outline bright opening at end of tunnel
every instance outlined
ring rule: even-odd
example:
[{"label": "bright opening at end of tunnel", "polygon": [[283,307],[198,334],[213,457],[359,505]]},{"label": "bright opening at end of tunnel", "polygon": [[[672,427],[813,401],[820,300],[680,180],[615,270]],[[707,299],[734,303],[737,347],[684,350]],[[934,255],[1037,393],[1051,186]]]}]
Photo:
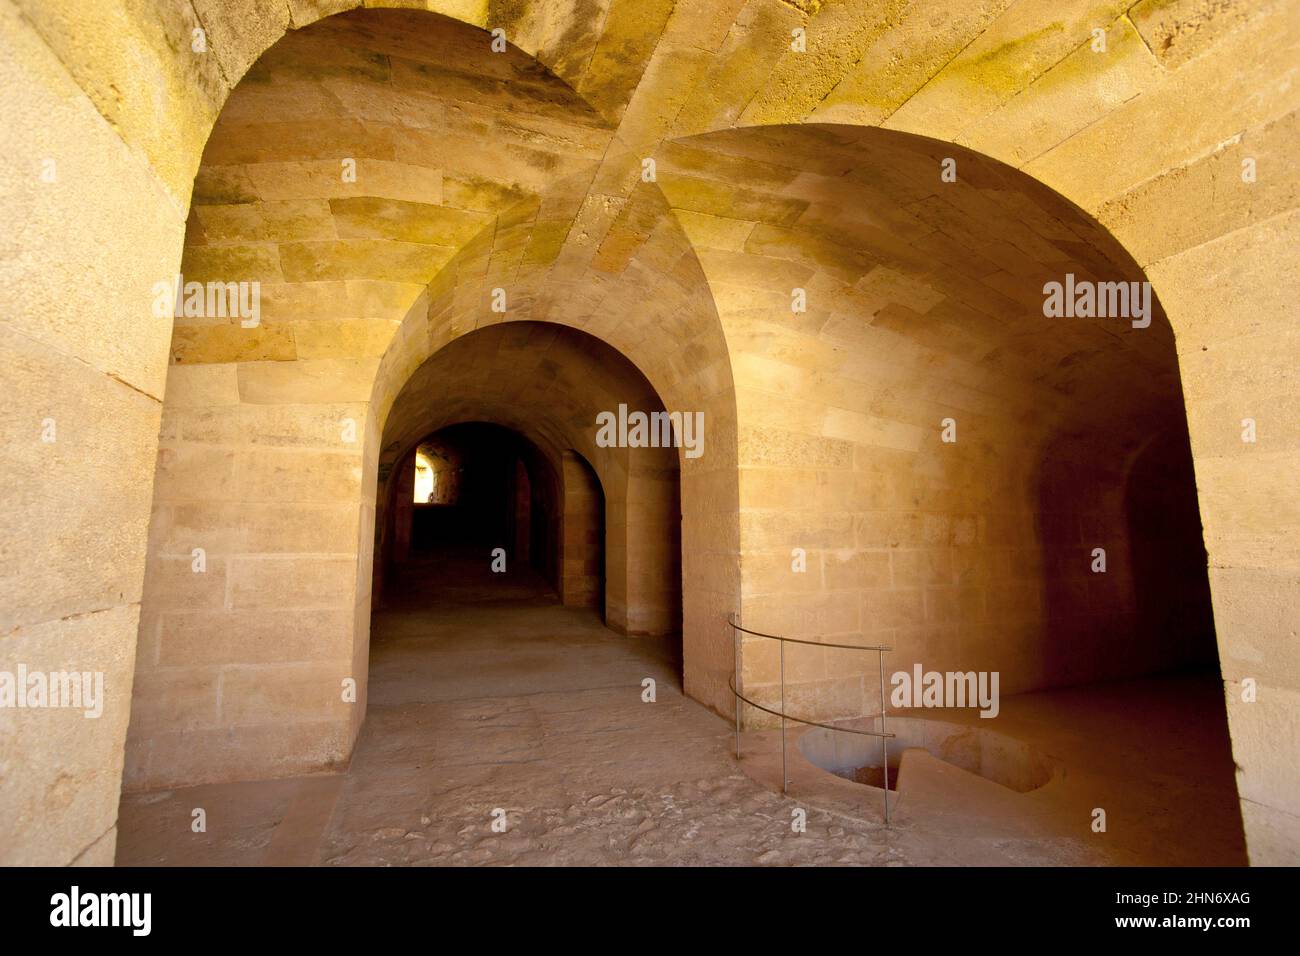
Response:
[{"label": "bright opening at end of tunnel", "polygon": [[415,460],[415,471],[413,501],[418,504],[430,503],[434,498],[438,485],[438,473],[432,460],[421,452],[417,452]]}]

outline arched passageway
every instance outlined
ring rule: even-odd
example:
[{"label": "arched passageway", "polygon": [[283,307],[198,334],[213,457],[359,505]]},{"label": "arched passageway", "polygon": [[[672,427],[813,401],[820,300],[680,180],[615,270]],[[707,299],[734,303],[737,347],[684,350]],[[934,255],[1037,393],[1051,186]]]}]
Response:
[{"label": "arched passageway", "polygon": [[[564,692],[575,695],[625,679],[638,661],[656,661],[656,680],[681,681],[681,583],[678,448],[604,442],[596,423],[606,414],[664,415],[664,405],[641,373],[613,349],[585,333],[557,325],[521,321],[479,329],[444,346],[417,369],[397,396],[385,426],[378,493],[370,668],[382,678],[371,688],[367,713],[380,716],[422,698],[410,675],[426,675],[430,705],[447,696],[527,709],[519,694]],[[414,501],[421,459],[431,473],[434,500]],[[621,646],[607,642],[616,632],[632,639]],[[607,640],[590,645],[601,623]]]},{"label": "arched passageway", "polygon": [[465,422],[444,427],[422,439],[396,466],[383,490],[382,525],[377,532],[374,603],[382,602],[382,581],[391,567],[413,558],[444,556],[485,558],[496,561],[502,571],[513,565],[535,568],[556,590],[560,587],[559,569],[563,504],[560,477],[535,445],[514,431],[484,422]]},{"label": "arched passageway", "polygon": [[[713,133],[670,144],[660,163],[660,183],[718,295],[720,321],[740,353],[736,385],[741,421],[766,440],[741,445],[744,623],[762,632],[895,647],[890,670],[997,671],[1003,695],[1208,664],[1217,678],[1201,533],[1174,336],[1160,302],[1134,261],[1095,220],[1026,175],[962,147],[886,130],[808,124]],[[880,711],[874,661],[801,649],[786,682],[817,715],[849,717]],[[758,698],[772,701],[778,661],[762,641],[746,641],[741,677]],[[1102,294],[1095,307],[1055,311],[1048,301],[1054,284]],[[740,198],[722,186],[743,173],[755,184]],[[1150,614],[1159,605],[1179,610],[1161,621]],[[1107,303],[1107,290],[1124,292],[1124,303]]]},{"label": "arched passageway", "polygon": [[[677,276],[654,300],[674,321],[667,348],[645,348],[640,330],[607,327],[576,292],[548,333],[526,320],[547,299],[540,292],[575,208],[572,190],[609,144],[608,122],[569,87],[512,47],[502,55],[476,43],[480,33],[446,18],[411,12],[366,11],[326,20],[288,36],[264,55],[232,97],[203,153],[182,272],[198,281],[234,268],[263,284],[263,309],[250,328],[178,314],[172,349],[173,388],[156,477],[151,548],[125,777],[128,789],[276,775],[343,766],[365,716],[370,611],[385,565],[372,574],[385,523],[380,487],[421,438],[449,424],[481,420],[517,430],[539,448],[558,477],[570,450],[591,464],[604,491],[602,567],[593,570],[575,542],[586,538],[570,520],[568,593],[599,575],[605,623],[628,635],[681,633],[684,614],[700,621],[685,649],[684,679],[718,693],[729,665],[727,634],[705,594],[734,585],[736,553],[711,529],[734,508],[734,414],[721,338],[706,287],[680,229],[665,228],[654,252]],[[597,448],[594,422],[600,411],[665,409],[664,403],[708,419],[712,454],[678,463],[672,449]],[[681,529],[698,542],[691,610],[683,609]],[[553,363],[563,349],[584,357],[587,374],[557,381]],[[475,139],[484,121],[507,132],[504,160]],[[473,364],[498,350],[517,363],[476,378]],[[548,335],[589,325],[583,340],[561,339],[547,359]],[[320,166],[345,141],[356,165]],[[202,577],[188,571],[196,545],[212,557]],[[497,274],[510,275],[504,313],[495,311]],[[430,110],[462,131],[439,130],[431,153]],[[459,342],[495,334],[497,344],[479,353]],[[320,63],[336,64],[340,74],[319,75]],[[355,698],[342,700],[337,687],[356,686]],[[450,57],[448,49],[472,49],[472,57]],[[574,406],[565,387],[588,403]],[[729,561],[709,559],[721,547]]]},{"label": "arched passageway", "polygon": [[[255,675],[239,657],[222,662],[218,725],[274,719],[342,762],[367,715],[417,703],[410,673],[489,702],[512,699],[531,678],[511,664],[512,654],[543,668],[543,684],[580,691],[601,669],[550,670],[543,639],[493,650],[483,614],[504,596],[521,603],[503,639],[530,630],[531,613],[593,605],[610,631],[655,637],[680,634],[684,689],[722,714],[732,707],[723,682],[732,666],[746,694],[776,704],[781,663],[771,644],[745,639],[732,652],[727,615],[765,631],[835,643],[888,642],[890,670],[998,674],[1003,696],[1157,673],[1206,659],[1204,649],[1138,609],[1138,594],[1160,601],[1154,567],[1199,538],[1173,334],[1156,296],[1135,295],[1135,315],[1048,315],[1043,294],[1053,281],[1142,287],[1142,271],[1097,222],[1028,176],[972,151],[901,132],[814,124],[731,130],[665,142],[655,172],[620,205],[611,237],[589,261],[546,243],[545,210],[573,206],[568,187],[609,132],[602,116],[519,58],[509,83],[451,93],[491,113],[557,124],[544,177],[524,152],[513,180],[532,188],[491,193],[490,209],[471,214],[462,195],[439,202],[327,200],[338,247],[297,235],[311,224],[269,225],[291,315],[339,280],[349,303],[337,323],[364,351],[366,321],[350,317],[354,286],[372,295],[390,333],[377,360],[243,353],[253,339],[227,343],[224,328],[181,322],[173,345],[177,365],[237,363],[241,393],[295,419],[298,403],[338,395],[336,375],[356,371],[365,408],[330,410],[353,425],[359,459],[331,450],[315,466],[348,469],[323,496],[351,517],[356,561],[303,552],[280,568],[266,555],[235,555],[236,589],[226,606],[194,615],[228,621],[245,591],[310,604],[332,572],[356,578],[335,600],[345,623],[337,649],[303,647],[295,660]],[[209,179],[265,176],[265,162],[299,145],[287,136],[272,157],[248,152],[239,110],[285,121],[276,89],[308,87],[306,53],[348,58],[377,47],[386,51],[393,87],[429,97],[446,78],[383,17],[366,14],[306,32],[269,54],[208,147]],[[859,719],[884,707],[875,670],[854,654],[804,645],[787,663],[784,684],[791,711],[821,720]],[[156,755],[166,733],[140,749],[152,758],[139,783],[284,773],[306,754],[300,740],[249,748],[245,768],[180,766]],[[197,206],[188,263],[219,261],[247,242],[224,202]],[[1135,458],[1169,484],[1171,535],[1131,522],[1129,474]],[[421,453],[431,478],[455,460],[466,510],[414,502]],[[235,498],[282,492],[274,451],[245,453]],[[331,681],[355,681],[356,700],[325,706],[301,694],[306,671],[323,697]],[[629,442],[628,411],[670,419],[678,422]],[[410,248],[410,271],[371,259],[368,242]],[[268,715],[255,704],[278,679],[300,695]],[[398,99],[395,142],[420,139]],[[643,439],[686,435],[698,414],[700,447]],[[437,43],[456,43],[459,26],[423,24]],[[599,427],[603,415],[618,419],[612,443]],[[184,456],[190,425],[167,450]],[[734,527],[736,551],[713,551]],[[1188,603],[1202,638],[1212,624]],[[437,640],[418,640],[439,619]],[[745,728],[765,721],[745,710]]]},{"label": "arched passageway", "polygon": [[[1000,671],[1004,691],[1044,726],[1104,682],[1219,661],[1201,719],[1227,697],[1242,810],[1256,862],[1296,860],[1294,611],[1296,590],[1293,391],[1296,193],[1287,187],[1295,135],[1297,20],[1290,4],[994,5],[975,17],[953,5],[740,3],[417,4],[427,9],[345,11],[360,4],[20,3],[1,15],[11,195],[20,211],[3,279],[18,289],[10,322],[12,523],[5,574],[9,655],[52,670],[79,659],[118,688],[93,728],[0,713],[4,781],[7,856],[53,862],[111,860],[120,777],[129,791],[337,770],[347,763],[364,722],[372,606],[395,582],[382,573],[385,490],[401,459],[441,427],[483,420],[523,434],[561,480],[580,455],[606,498],[599,588],[586,560],[569,594],[601,599],[612,632],[666,634],[680,606],[683,687],[692,700],[726,714],[732,663],[755,694],[772,694],[776,655],[748,641],[733,663],[726,614],[789,634],[892,642],[899,663]],[[493,407],[424,406],[407,382],[458,344],[498,327],[526,337],[512,357],[540,348],[550,326],[581,330],[633,364],[668,410],[705,414],[705,453],[677,457],[680,574],[636,501],[668,511],[666,472],[584,448],[569,423],[517,414],[563,403],[509,376]],[[1090,732],[1120,748],[1111,764],[1150,778],[1203,776],[1203,766],[1141,720],[1182,722],[1177,703],[1094,714]],[[814,647],[790,675],[797,703],[822,718],[868,714],[881,704],[861,668]],[[1150,325],[1042,312],[1047,283],[1153,281]],[[164,307],[177,272],[190,282],[261,286],[257,316]],[[1231,790],[1231,761],[1219,747],[1215,775]],[[1215,615],[1206,620],[1206,550]],[[1221,721],[1197,733],[1226,743]],[[82,30],[122,44],[82,43]]]},{"label": "arched passageway", "polygon": [[[1203,729],[1203,776],[1222,807],[1233,788],[1226,719],[1217,702],[1219,672],[1182,384],[1172,328],[1144,272],[1095,219],[1023,173],[962,147],[896,131],[806,124],[715,132],[666,144],[658,165],[663,195],[697,249],[734,356],[739,420],[743,624],[752,630],[818,642],[779,649],[769,638],[743,635],[737,676],[752,701],[810,719],[851,722],[897,708],[961,708],[949,695],[922,696],[921,675],[969,675],[994,685],[1002,699],[1079,685],[1127,714],[1135,740],[1160,709],[1149,700],[1182,694],[1211,713]],[[1230,808],[1215,820],[1227,853],[1240,846],[1240,822]],[[875,656],[816,644],[889,646],[883,680]],[[773,716],[744,707],[746,724],[773,726]],[[981,709],[996,718],[998,700]]]},{"label": "arched passageway", "polygon": [[[478,329],[443,346],[413,373],[392,402],[380,446],[375,598],[382,601],[385,572],[407,518],[389,507],[406,509],[405,483],[413,480],[414,456],[432,434],[467,469],[472,451],[465,445],[465,422],[490,422],[519,436],[494,450],[497,514],[518,514],[517,487],[514,460],[523,465],[530,491],[531,531],[522,536],[516,519],[487,528],[479,518],[470,538],[484,564],[490,562],[493,546],[518,555],[520,540],[528,540],[529,562],[543,574],[566,605],[598,607],[607,626],[625,634],[680,634],[682,621],[681,488],[679,461],[689,455],[656,390],[633,364],[608,345],[586,333],[551,323],[514,322]],[[636,416],[671,426],[642,436],[599,427],[604,418],[629,420]],[[480,455],[495,444],[479,445]]]},{"label": "arched passageway", "polygon": [[412,559],[488,563],[496,574],[524,567],[536,571],[566,606],[605,609],[605,497],[598,476],[578,451],[563,451],[558,472],[538,448],[518,433],[487,423],[469,422],[443,428],[423,440],[396,468],[388,484],[376,550],[374,599],[377,607],[383,604],[382,584],[397,567]]}]

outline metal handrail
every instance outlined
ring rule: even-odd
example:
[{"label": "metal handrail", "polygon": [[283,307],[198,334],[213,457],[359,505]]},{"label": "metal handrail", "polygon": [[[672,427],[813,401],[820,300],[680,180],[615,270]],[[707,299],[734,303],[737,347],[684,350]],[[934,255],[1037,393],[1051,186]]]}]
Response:
[{"label": "metal handrail", "polygon": [[[727,682],[735,700],[736,759],[741,759],[741,702],[781,719],[783,793],[788,793],[786,721],[791,720],[806,725],[838,732],[877,737],[881,740],[885,825],[890,825],[888,752],[887,739],[897,737],[886,729],[886,703],[884,672],[884,653],[894,648],[884,645],[854,645],[805,640],[764,633],[745,628],[735,621],[735,615],[728,615],[728,622],[735,633],[733,674]],[[799,717],[785,713],[785,647],[786,643],[877,652],[881,694],[881,711],[878,715],[880,722],[880,731],[862,730],[832,725]],[[738,691],[740,654],[739,633],[778,641],[780,645],[780,710],[773,710],[746,697]]]},{"label": "metal handrail", "polygon": [[767,638],[785,642],[802,644],[821,647],[828,647],[857,650],[892,651],[892,646],[878,645],[864,645],[842,644],[799,639],[768,634],[747,629],[737,624],[729,617],[729,622],[734,629],[755,636]]},{"label": "metal handrail", "polygon": [[883,738],[893,738],[897,735],[889,732],[862,730],[822,723],[782,713],[764,706],[746,697],[734,689],[734,676],[729,678],[728,684],[733,694],[745,703],[751,706],[774,716],[783,717],[807,725],[829,730]]}]

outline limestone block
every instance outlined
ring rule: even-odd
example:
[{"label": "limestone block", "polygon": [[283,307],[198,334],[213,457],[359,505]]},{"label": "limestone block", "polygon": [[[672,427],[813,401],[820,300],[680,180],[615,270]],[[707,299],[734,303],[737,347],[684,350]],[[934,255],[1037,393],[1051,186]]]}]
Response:
[{"label": "limestone block", "polygon": [[235,495],[235,454],[232,450],[177,443],[159,448],[155,478],[157,502],[188,501],[214,501],[231,500]]},{"label": "limestone block", "polygon": [[1130,5],[1124,0],[1103,0],[1065,5],[1045,0],[1041,2],[1010,4],[989,26],[886,120],[885,126],[956,142],[963,130],[1018,94],[1072,52],[1092,39],[1091,30],[1109,25]]},{"label": "limestone block", "polygon": [[116,820],[121,778],[121,757],[130,711],[138,605],[130,604],[103,609],[58,620],[18,627],[7,634],[0,668],[13,672],[20,662],[33,672],[100,672],[103,676],[102,714],[96,718],[85,717],[85,710],[0,708],[0,767],[5,813],[0,814],[0,859],[6,865],[64,865],[81,860],[88,852],[98,859],[104,848],[92,850],[109,833]]},{"label": "limestone block", "polygon": [[230,558],[230,606],[235,610],[296,607],[307,608],[351,608],[357,564],[355,557],[334,558],[330,557],[261,555]]},{"label": "limestone block", "polygon": [[891,586],[891,574],[890,555],[888,551],[858,551],[842,547],[835,549],[827,549],[821,554],[824,586],[829,589],[870,589],[887,588]]},{"label": "limestone block", "polygon": [[206,244],[277,242],[336,238],[330,204],[321,199],[283,200],[255,203],[221,204],[196,204],[191,213],[202,226]]},{"label": "limestone block", "polygon": [[854,450],[851,442],[773,428],[741,427],[739,438],[739,453],[741,461],[752,466],[774,466],[796,464],[826,468],[847,468],[853,466]]},{"label": "limestone block", "polygon": [[[16,4],[99,111],[127,144],[140,152],[181,207],[186,203],[204,141],[232,82],[223,76],[216,54],[194,52],[194,30],[203,27],[193,8],[162,3],[130,4],[119,2],[88,5],[69,0],[49,3],[26,0]],[[7,13],[6,37],[20,33],[13,14]]]},{"label": "limestone block", "polygon": [[180,269],[186,283],[231,282],[278,282],[284,279],[276,246],[262,244],[232,244],[228,245],[187,245]]},{"label": "limestone block", "polygon": [[1296,796],[1300,791],[1300,771],[1293,760],[1278,759],[1278,754],[1294,754],[1300,743],[1300,724],[1297,720],[1297,691],[1275,686],[1262,679],[1257,687],[1254,703],[1242,701],[1242,685],[1233,681],[1225,681],[1229,728],[1231,733],[1233,757],[1238,769],[1237,778],[1238,790],[1243,802],[1250,802],[1294,814],[1297,808]]},{"label": "limestone block", "polygon": [[744,106],[757,92],[787,49],[792,29],[803,25],[805,18],[801,12],[786,4],[770,0],[766,2],[745,4],[696,86],[695,93],[678,115],[673,127],[674,139],[735,124]]},{"label": "limestone block", "polygon": [[[352,358],[359,359],[379,359],[385,354],[400,323],[400,319],[379,319],[313,320],[291,323],[297,355],[303,360]],[[368,388],[363,398],[368,399],[370,393]]]},{"label": "limestone block", "polygon": [[1191,0],[1177,0],[1171,3],[1158,0],[1142,0],[1129,8],[1128,15],[1148,46],[1154,51],[1165,68],[1173,70],[1189,60],[1210,51],[1226,35],[1261,15],[1262,10],[1279,5],[1275,3],[1236,3],[1207,5]]},{"label": "limestone block", "polygon": [[174,365],[169,366],[166,383],[165,402],[167,407],[203,407],[238,404],[239,398],[236,374],[238,366],[233,364]]},{"label": "limestone block", "polygon": [[241,362],[238,367],[238,382],[241,401],[248,404],[265,405],[334,404],[339,402],[360,403],[369,399],[378,364],[378,358],[318,358],[287,362]]},{"label": "limestone block", "polygon": [[0,434],[4,440],[5,475],[1,502],[8,517],[0,549],[0,616],[6,629],[139,600],[160,409],[156,400],[86,364],[5,327],[0,327],[0,350],[5,356],[8,399],[0,410]]},{"label": "limestone block", "polygon": [[448,171],[442,179],[444,197],[442,201],[447,207],[476,212],[492,212],[515,205],[525,200],[529,194],[524,188],[510,183],[500,183],[487,176],[470,173]]},{"label": "limestone block", "polygon": [[167,508],[165,516],[156,514],[151,530],[154,552],[160,555],[189,557],[194,547],[203,547],[208,555],[221,556],[242,553],[298,553],[351,554],[355,549],[358,531],[356,506],[350,501],[324,504],[258,503],[243,501],[219,501],[205,495],[199,500],[175,504]]},{"label": "limestone block", "polygon": [[126,782],[128,790],[149,790],[216,782],[268,779],[336,769],[346,760],[351,748],[352,732],[347,722],[325,721],[278,721],[270,724],[161,734],[139,744],[130,761],[131,773]]},{"label": "limestone block", "polygon": [[300,406],[247,405],[186,409],[177,409],[175,419],[186,443],[231,446],[242,448],[265,446],[274,448],[319,449],[331,452],[358,451],[358,443],[348,443],[345,439],[349,420],[357,424],[359,439],[361,427],[366,419],[366,409],[363,405],[336,404]]},{"label": "limestone block", "polygon": [[486,215],[436,205],[373,197],[331,199],[329,206],[337,226],[339,238],[388,239],[439,246],[458,247],[469,241],[490,222]]},{"label": "limestone block", "polygon": [[673,208],[726,218],[766,222],[787,226],[791,225],[809,205],[805,200],[789,199],[776,194],[746,187],[730,187],[709,179],[666,174],[659,181],[666,197]]},{"label": "limestone block", "polygon": [[[341,179],[341,161],[345,158],[403,162],[403,158],[395,155],[396,127],[356,119],[342,118],[329,122],[312,119],[279,119],[268,122],[222,120],[215,128],[203,154],[204,164],[220,166],[272,163],[315,163],[313,170],[327,166],[335,179]],[[249,171],[260,194],[263,188],[255,169]],[[286,199],[300,197],[262,194],[263,199]],[[276,171],[283,179],[284,171]]]},{"label": "limestone block", "polygon": [[638,82],[674,7],[672,0],[610,0],[602,32],[584,72],[576,87],[585,100],[607,117],[620,115]]},{"label": "limestone block", "polygon": [[1234,567],[1210,567],[1209,572],[1218,641],[1220,666],[1225,680],[1237,684],[1247,677],[1293,691],[1300,688],[1300,638],[1297,634],[1297,602],[1300,589],[1296,587],[1297,573],[1293,570],[1270,570]]},{"label": "limestone block", "polygon": [[[608,11],[609,1],[562,0],[551,4],[496,4],[489,14],[492,24],[502,26],[511,43],[527,51],[535,51],[536,58],[571,86],[576,87],[580,81],[582,69],[588,61],[600,37],[600,26]],[[468,22],[486,22],[463,17]]]},{"label": "limestone block", "polygon": [[[274,160],[249,166],[205,165],[200,169],[199,182],[212,183],[204,193],[222,201],[246,201],[249,194],[264,201],[328,199],[354,197],[367,197],[436,205],[444,202],[444,175],[442,170],[416,162],[400,162],[360,154],[359,149],[345,145],[335,155],[319,160],[292,161]],[[343,179],[343,159],[355,160],[355,181]],[[447,204],[463,207],[449,192],[445,195]]]},{"label": "limestone block", "polygon": [[288,5],[292,28],[300,29],[323,18],[354,9],[363,5],[362,0],[289,0]]},{"label": "limestone block", "polygon": [[[21,4],[41,30],[40,38],[11,6],[0,12],[0,80],[15,93],[6,98],[0,125],[6,132],[0,174],[5,186],[5,204],[13,226],[0,241],[0,302],[7,325],[156,397],[162,393],[168,323],[151,317],[153,283],[171,280],[180,257],[183,229],[182,199],[189,191],[168,193],[140,155],[133,154],[69,78],[42,38],[73,59],[74,52],[102,58],[96,64],[84,59],[69,66],[85,82],[108,83],[123,35],[135,33],[124,12],[113,3],[98,11],[80,10],[80,4]],[[146,89],[152,103],[154,88],[135,67],[119,89],[128,102]],[[121,132],[129,138],[134,122]],[[154,50],[145,48],[146,62]]]},{"label": "limestone block", "polygon": [[131,707],[130,737],[146,739],[161,732],[189,731],[219,726],[220,684],[221,677],[218,668],[210,666],[193,666],[198,662],[186,661],[182,667],[138,667]]},{"label": "limestone block", "polygon": [[298,720],[346,719],[354,704],[344,702],[342,680],[351,675],[351,661],[323,661],[297,664],[266,664],[254,666],[228,667],[222,673],[222,720],[228,726],[258,725],[281,721],[288,723]]},{"label": "limestone block", "polygon": [[924,620],[925,593],[922,588],[903,587],[887,590],[865,591],[861,593],[861,618],[864,631],[874,631],[883,628],[915,626]]},{"label": "limestone block", "polygon": [[1288,315],[1300,287],[1300,267],[1289,252],[1300,240],[1300,212],[1293,211],[1242,228],[1158,262],[1148,268],[1149,277],[1171,317],[1181,357],[1236,336],[1278,331],[1277,317]]},{"label": "limestone block", "polygon": [[[890,13],[889,28],[881,31],[861,51],[855,66],[818,105],[813,115],[820,121],[874,124],[881,122],[898,108],[987,27],[1009,4],[1004,0],[982,0],[954,9],[939,0],[927,0]],[[880,69],[880,64],[890,64],[888,69]]]},{"label": "limestone block", "polygon": [[1296,531],[1300,526],[1300,500],[1293,493],[1296,466],[1300,456],[1295,451],[1272,454],[1239,454],[1229,457],[1201,458],[1196,461],[1197,484],[1206,545],[1211,564],[1222,566],[1293,567],[1300,563],[1300,544],[1296,539]]},{"label": "limestone block", "polygon": [[783,635],[792,635],[800,632],[818,634],[854,633],[860,630],[858,601],[845,601],[842,594],[821,593],[792,596],[787,594],[755,595],[746,598],[742,623],[756,630]]},{"label": "limestone block", "polygon": [[194,9],[209,35],[210,48],[219,60],[222,74],[233,87],[260,55],[282,37],[292,24],[288,6],[268,5],[252,0],[195,0]]},{"label": "limestone block", "polygon": [[[148,562],[144,602],[151,614],[167,610],[190,609],[220,609],[225,605],[228,585],[228,560],[214,555],[200,564],[189,554],[178,556],[167,556],[150,554]],[[196,569],[201,566],[205,568],[201,571]]]},{"label": "limestone block", "polygon": [[1107,24],[1093,24],[1106,30],[1106,51],[1094,51],[1091,38],[1085,38],[1073,52],[1034,81],[1022,95],[1010,99],[962,134],[962,143],[1014,166],[1024,165],[1160,81],[1164,72],[1129,21],[1124,17]]},{"label": "limestone block", "polygon": [[[1300,88],[1293,84],[1270,97],[1258,95],[1293,69],[1300,40],[1300,20],[1283,4],[1262,9],[1260,15],[1215,43],[1215,55],[1191,59],[1149,91],[1117,109],[1026,166],[1026,171],[1085,209],[1096,209],[1108,200],[1129,191],[1134,185],[1203,156],[1244,130],[1259,126],[1295,111],[1300,104]],[[1147,147],[1124,163],[1098,163],[1096,157],[1115,154],[1126,143],[1147,143]],[[1176,137],[1166,134],[1171,129],[1180,131]]]},{"label": "limestone block", "polygon": [[290,362],[297,356],[291,326],[262,323],[246,329],[241,323],[234,324],[177,326],[173,333],[171,351],[175,364],[193,364],[251,362]]},{"label": "limestone block", "polygon": [[814,7],[806,21],[800,25],[805,31],[803,51],[792,50],[793,39],[789,30],[785,32],[786,48],[762,86],[740,116],[740,122],[745,125],[785,122],[808,116],[858,63],[866,49],[894,24],[899,4],[828,4]]},{"label": "limestone block", "polygon": [[[1199,160],[1162,174],[1103,204],[1097,216],[1141,263],[1154,263],[1180,252],[1300,206],[1300,164],[1293,147],[1300,133],[1300,113],[1292,113],[1268,124],[1248,130]],[[1245,161],[1254,161],[1254,182],[1243,181]]]},{"label": "limestone block", "polygon": [[1300,844],[1300,819],[1295,814],[1242,799],[1241,810],[1251,864],[1255,866],[1295,866],[1300,863],[1300,855],[1296,849]]},{"label": "limestone block", "polygon": [[280,264],[285,278],[291,281],[311,281],[366,278],[403,282],[426,282],[454,256],[454,250],[445,246],[434,246],[418,243],[371,239],[349,239],[345,240],[287,243],[279,246]]},{"label": "limestone block", "polygon": [[355,500],[359,492],[362,470],[360,458],[354,453],[258,448],[238,453],[237,472],[237,492],[245,501],[324,503],[343,500]]}]

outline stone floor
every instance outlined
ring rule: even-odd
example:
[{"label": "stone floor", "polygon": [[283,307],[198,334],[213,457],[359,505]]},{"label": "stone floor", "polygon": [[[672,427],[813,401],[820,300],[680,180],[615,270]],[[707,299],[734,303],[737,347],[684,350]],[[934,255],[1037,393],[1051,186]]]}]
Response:
[{"label": "stone floor", "polygon": [[[1239,864],[1245,862],[1219,685],[1214,678],[1164,678],[1005,698],[997,730],[1020,738],[1061,763],[1063,775],[1038,791],[1018,795],[937,761],[919,760],[900,785],[891,828],[879,824],[879,791],[861,788],[863,813],[846,812],[843,800],[823,800],[816,780],[783,796],[771,776],[771,735],[747,739],[745,762],[736,763],[731,723],[683,696],[673,641],[623,637],[605,629],[593,613],[563,608],[535,578],[498,576],[426,562],[409,565],[390,588],[406,599],[376,616],[373,629],[368,717],[346,773],[123,795],[119,819],[118,865],[765,864]],[[1091,832],[1091,809],[1107,808],[1107,833]],[[206,810],[207,832],[191,833],[191,810]],[[806,832],[791,831],[792,810],[807,810]],[[657,702],[642,702],[642,680],[657,681]],[[505,816],[506,832],[494,832],[493,820]]]}]

